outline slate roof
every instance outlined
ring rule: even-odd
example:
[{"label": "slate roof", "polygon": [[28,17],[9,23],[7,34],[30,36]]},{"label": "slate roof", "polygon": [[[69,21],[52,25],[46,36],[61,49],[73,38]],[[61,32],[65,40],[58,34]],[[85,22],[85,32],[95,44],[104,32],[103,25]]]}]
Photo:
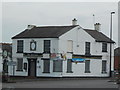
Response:
[{"label": "slate roof", "polygon": [[58,38],[59,37],[70,30],[77,26],[77,25],[73,26],[49,26],[39,27],[35,27],[30,30],[27,29],[19,34],[13,37],[12,38],[12,39],[23,38]]},{"label": "slate roof", "polygon": [[[69,31],[79,25],[73,25],[75,26],[71,25],[73,26],[47,26],[39,27],[35,27],[29,30],[30,29],[27,29],[24,31],[13,37],[11,38],[13,39],[28,38],[57,38],[64,34],[65,33]],[[87,33],[91,35],[97,42],[101,42],[116,43],[114,41],[110,40],[107,36],[102,33],[97,31],[97,30],[84,29]]]},{"label": "slate roof", "polygon": [[111,43],[115,43],[115,42],[105,35],[101,32],[99,32],[96,30],[84,29],[87,33],[91,35],[96,41],[97,42],[104,42]]}]

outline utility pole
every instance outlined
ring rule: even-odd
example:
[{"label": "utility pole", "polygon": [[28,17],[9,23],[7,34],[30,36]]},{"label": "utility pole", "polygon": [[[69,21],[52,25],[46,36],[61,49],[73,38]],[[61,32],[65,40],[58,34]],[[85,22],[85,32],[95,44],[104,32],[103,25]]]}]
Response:
[{"label": "utility pole", "polygon": [[[112,54],[112,44],[110,43],[110,72],[109,76],[111,77],[112,76],[111,67]],[[112,40],[112,15],[116,13],[115,12],[111,12],[111,16],[110,29],[110,42]]]}]

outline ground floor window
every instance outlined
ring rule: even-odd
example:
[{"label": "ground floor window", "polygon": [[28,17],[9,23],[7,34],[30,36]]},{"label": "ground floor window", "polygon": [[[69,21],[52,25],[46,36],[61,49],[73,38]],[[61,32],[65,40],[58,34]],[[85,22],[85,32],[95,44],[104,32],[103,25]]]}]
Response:
[{"label": "ground floor window", "polygon": [[85,73],[90,73],[90,60],[85,60]]},{"label": "ground floor window", "polygon": [[61,60],[53,60],[53,72],[62,72],[63,61]]},{"label": "ground floor window", "polygon": [[43,60],[44,65],[43,68],[43,73],[50,73],[50,60],[49,59],[47,60]]},{"label": "ground floor window", "polygon": [[17,71],[23,71],[23,58],[17,58]]},{"label": "ground floor window", "polygon": [[72,61],[73,60],[69,59],[67,61],[67,73],[72,73]]},{"label": "ground floor window", "polygon": [[102,73],[106,73],[106,69],[107,61],[106,60],[102,60]]}]

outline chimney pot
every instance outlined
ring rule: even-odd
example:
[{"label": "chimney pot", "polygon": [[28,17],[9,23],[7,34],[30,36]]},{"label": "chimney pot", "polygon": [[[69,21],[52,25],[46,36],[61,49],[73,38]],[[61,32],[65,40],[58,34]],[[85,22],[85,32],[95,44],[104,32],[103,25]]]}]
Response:
[{"label": "chimney pot", "polygon": [[72,21],[72,25],[77,25],[77,21],[75,17]]},{"label": "chimney pot", "polygon": [[94,24],[94,26],[95,30],[100,31],[101,27],[101,24],[99,23],[98,23]]}]

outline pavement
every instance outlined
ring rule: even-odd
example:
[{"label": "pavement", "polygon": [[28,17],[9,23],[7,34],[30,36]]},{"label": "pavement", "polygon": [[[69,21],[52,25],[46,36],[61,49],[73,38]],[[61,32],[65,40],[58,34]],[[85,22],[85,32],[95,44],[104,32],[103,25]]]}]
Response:
[{"label": "pavement", "polygon": [[76,79],[72,78],[74,79],[53,79],[45,80],[47,79],[39,80],[41,79],[36,80],[26,81],[22,81],[22,80],[18,82],[14,83],[3,83],[2,86],[4,88],[113,88],[115,89],[119,87],[119,85],[114,82],[109,82],[110,79],[108,78],[109,79],[105,78],[106,79],[102,78],[104,79],[97,78],[99,79],[95,78],[97,79],[92,78],[94,79]]}]

